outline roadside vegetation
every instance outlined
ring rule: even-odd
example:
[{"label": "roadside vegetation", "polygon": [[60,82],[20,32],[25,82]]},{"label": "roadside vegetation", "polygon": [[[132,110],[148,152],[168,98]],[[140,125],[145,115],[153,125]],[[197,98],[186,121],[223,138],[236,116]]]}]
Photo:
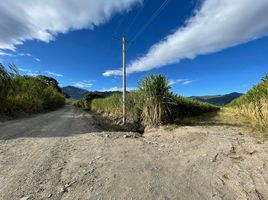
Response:
[{"label": "roadside vegetation", "polygon": [[61,107],[65,104],[65,97],[62,93],[57,81],[51,77],[41,76],[34,77],[30,76],[21,76],[18,71],[15,65],[10,65],[8,70],[0,63],[0,112],[9,115],[15,115],[18,113],[36,113],[48,110],[54,110]]},{"label": "roadside vegetation", "polygon": [[[191,117],[218,111],[218,107],[205,103],[175,95],[170,90],[171,88],[168,81],[165,76],[159,75],[149,75],[139,82],[139,86],[137,90],[126,94],[126,116],[129,123],[138,123],[147,126],[157,126],[166,124],[175,120],[178,118]],[[71,103],[84,108],[87,103],[87,107],[94,111],[103,113],[115,118],[122,119],[122,94],[115,94],[105,98],[89,98],[89,102],[86,97],[80,101],[75,101]]]},{"label": "roadside vegetation", "polygon": [[251,89],[244,95],[235,100],[228,105],[226,106],[225,110],[230,113],[240,116],[244,117],[250,120],[255,124],[263,128],[268,128],[268,75],[266,75],[259,84],[256,85]]}]

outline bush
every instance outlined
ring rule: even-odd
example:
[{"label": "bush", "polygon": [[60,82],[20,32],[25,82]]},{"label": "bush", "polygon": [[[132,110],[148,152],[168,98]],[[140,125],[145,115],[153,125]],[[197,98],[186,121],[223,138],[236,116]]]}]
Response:
[{"label": "bush", "polygon": [[91,110],[91,102],[95,99],[100,98],[104,98],[105,96],[101,94],[95,92],[91,92],[85,96],[82,100],[82,107],[87,110]]},{"label": "bush", "polygon": [[1,93],[0,102],[0,113],[13,114],[17,112],[35,113],[40,112],[46,110],[53,110],[59,108],[65,104],[65,97],[61,93],[61,91],[56,80],[52,78],[44,76],[33,77],[27,76],[20,76],[17,71],[14,65],[10,66],[11,71],[7,71],[0,63],[0,95]]},{"label": "bush", "polygon": [[70,101],[68,104],[72,105],[76,107],[82,108],[83,104],[84,103],[80,100],[72,100],[74,101]]}]

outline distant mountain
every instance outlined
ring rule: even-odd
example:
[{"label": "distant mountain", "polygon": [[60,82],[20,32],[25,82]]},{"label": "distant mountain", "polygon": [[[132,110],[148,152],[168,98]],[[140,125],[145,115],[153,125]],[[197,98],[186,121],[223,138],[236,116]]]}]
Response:
[{"label": "distant mountain", "polygon": [[242,95],[244,94],[240,93],[233,92],[233,93],[228,94],[224,95],[208,96],[193,96],[189,98],[200,100],[198,101],[200,101],[209,103],[215,105],[219,106],[223,106],[228,104],[235,99],[241,96]]},{"label": "distant mountain", "polygon": [[87,95],[89,92],[88,90],[82,89],[72,86],[65,86],[67,87],[63,87],[62,90],[62,91],[70,96],[70,99],[80,99]]},{"label": "distant mountain", "polygon": [[95,91],[90,91],[83,89],[72,86],[67,86],[62,88],[62,91],[70,96],[70,99],[77,99],[75,100],[81,99],[91,92],[92,92],[103,95],[106,97],[113,95],[111,94],[122,93],[119,91],[109,91],[105,92]]}]

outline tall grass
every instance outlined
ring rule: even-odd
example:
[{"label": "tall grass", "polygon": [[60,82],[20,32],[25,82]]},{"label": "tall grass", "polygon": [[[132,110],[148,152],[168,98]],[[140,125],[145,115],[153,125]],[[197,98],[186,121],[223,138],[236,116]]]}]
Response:
[{"label": "tall grass", "polygon": [[141,100],[141,109],[142,107],[141,118],[143,119],[143,123],[146,125],[148,124],[154,126],[160,125],[169,121],[171,113],[171,106],[175,103],[171,93],[170,92],[170,86],[168,81],[165,76],[159,75],[150,75],[143,79],[139,84],[139,92]]},{"label": "tall grass", "polygon": [[91,92],[84,97],[83,98],[81,101],[81,107],[82,107],[87,110],[91,110],[91,104],[94,99],[100,98],[104,98],[105,96],[96,92]]},{"label": "tall grass", "polygon": [[0,113],[3,113],[12,115],[18,112],[33,113],[40,112],[46,110],[53,110],[59,108],[65,104],[65,99],[59,90],[58,84],[56,80],[52,78],[43,76],[34,77],[26,76],[20,76],[17,71],[14,65],[10,65],[10,70],[6,70],[3,65],[0,65]]},{"label": "tall grass", "polygon": [[229,112],[234,113],[238,115],[243,116],[252,120],[256,123],[263,127],[268,127],[268,75],[266,75],[259,84],[256,85],[251,89],[244,95],[230,103],[230,104],[226,106],[225,110]]},{"label": "tall grass", "polygon": [[[117,118],[122,118],[122,94],[114,94],[110,97],[94,99],[91,104],[91,107],[93,111],[102,112],[113,116]],[[126,95],[126,102],[125,106],[126,106],[126,118],[132,122],[139,122],[140,118],[140,112],[139,105],[138,100],[139,102],[138,94],[135,92],[131,92]]]},{"label": "tall grass", "polygon": [[175,95],[174,97],[175,99],[175,105],[172,107],[173,119],[178,118],[189,117],[193,117],[204,114],[209,113],[215,112],[219,111],[219,107],[203,102],[197,100],[184,97]]},{"label": "tall grass", "polygon": [[[210,112],[217,111],[218,107],[213,106],[209,104],[200,102],[196,100],[193,100],[175,95],[170,92],[170,87],[167,78],[161,75],[150,75],[139,82],[139,87],[137,91],[128,93],[126,97],[126,111],[127,119],[133,122],[137,122],[141,123],[145,126],[156,126],[160,125],[165,124],[179,117],[186,117],[195,116]],[[118,117],[122,117],[122,94],[116,94],[107,98],[101,99],[94,99],[91,104],[92,110],[106,113],[111,114]]]}]

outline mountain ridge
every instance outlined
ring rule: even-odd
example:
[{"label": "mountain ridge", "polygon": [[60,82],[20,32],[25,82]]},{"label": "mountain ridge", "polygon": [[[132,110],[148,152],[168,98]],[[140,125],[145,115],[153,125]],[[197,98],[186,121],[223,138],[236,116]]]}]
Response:
[{"label": "mountain ridge", "polygon": [[189,98],[195,99],[200,101],[209,103],[215,105],[219,106],[223,106],[229,104],[229,103],[243,95],[243,93],[233,92],[228,94],[222,95],[215,95],[199,96],[192,96]]},{"label": "mountain ridge", "polygon": [[66,87],[62,87],[62,91],[70,96],[70,99],[78,100],[81,99],[87,95],[93,92],[99,94],[100,94],[106,97],[113,95],[111,94],[115,94],[122,93],[119,91],[91,91],[84,89],[72,86],[64,86]]}]

